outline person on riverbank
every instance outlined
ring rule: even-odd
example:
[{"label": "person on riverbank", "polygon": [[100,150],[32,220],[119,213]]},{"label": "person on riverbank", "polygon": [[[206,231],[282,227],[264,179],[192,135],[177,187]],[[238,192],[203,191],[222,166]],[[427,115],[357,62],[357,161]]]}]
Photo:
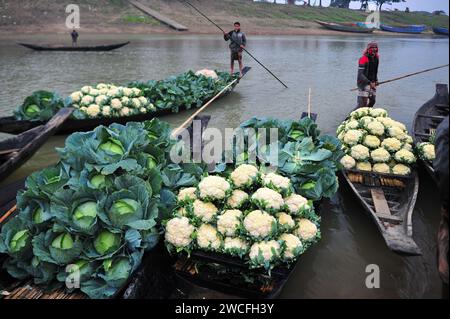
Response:
[{"label": "person on riverbank", "polygon": [[72,42],[72,46],[76,46],[77,45],[77,41],[79,36],[78,32],[74,29],[73,30],[71,33]]},{"label": "person on riverbank", "polygon": [[439,126],[436,131],[436,137],[435,144],[436,156],[433,165],[435,172],[436,179],[437,179],[442,202],[441,211],[441,219],[439,227],[437,239],[438,257],[438,266],[439,274],[443,282],[448,288],[449,272],[448,260],[449,240],[449,229],[448,222],[449,216],[448,211],[449,189],[449,117],[447,116]]},{"label": "person on riverbank", "polygon": [[362,57],[359,59],[357,79],[358,93],[357,103],[358,107],[373,107],[376,102],[376,88],[378,84],[378,69],[379,63],[378,44],[375,42],[370,42],[364,52]]},{"label": "person on riverbank", "polygon": [[234,68],[235,62],[237,60],[239,64],[240,75],[243,76],[243,50],[245,47],[247,42],[245,33],[241,32],[241,26],[239,22],[234,22],[234,30],[227,33],[224,32],[224,41],[231,41],[229,46],[231,54],[231,74],[235,73],[234,72]]}]

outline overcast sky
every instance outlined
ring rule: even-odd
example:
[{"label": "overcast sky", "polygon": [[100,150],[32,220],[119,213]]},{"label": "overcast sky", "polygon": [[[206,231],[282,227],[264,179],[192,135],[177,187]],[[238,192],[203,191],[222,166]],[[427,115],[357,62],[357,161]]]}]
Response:
[{"label": "overcast sky", "polygon": [[[392,10],[396,8],[400,10],[405,10],[406,7],[409,7],[411,11],[427,11],[431,12],[437,10],[443,10],[448,13],[449,11],[449,0],[408,0],[404,3],[396,3],[392,5],[384,5],[383,8],[384,10],[388,9],[392,9]],[[359,9],[360,5],[360,1],[355,1],[351,3],[351,8]],[[323,5],[328,6],[330,2],[329,0],[323,0],[322,3]],[[316,4],[318,6],[319,0],[311,0],[311,4]],[[284,0],[276,0],[280,3],[284,3]],[[371,9],[375,9],[375,5],[371,4]]]}]

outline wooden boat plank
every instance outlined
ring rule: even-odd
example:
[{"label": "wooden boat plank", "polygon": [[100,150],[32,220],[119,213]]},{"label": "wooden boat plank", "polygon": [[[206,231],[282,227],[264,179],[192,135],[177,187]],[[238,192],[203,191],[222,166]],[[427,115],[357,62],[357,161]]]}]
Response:
[{"label": "wooden boat plank", "polygon": [[371,193],[373,201],[377,215],[383,215],[390,216],[391,214],[388,203],[387,202],[382,188],[375,188],[375,189],[371,189]]},{"label": "wooden boat plank", "polygon": [[45,126],[36,128],[30,132],[21,134],[21,136],[13,138],[9,141],[4,141],[0,146],[13,143],[17,143],[16,145],[21,147],[20,150],[10,154],[7,160],[1,163],[0,164],[0,179],[4,178],[12,173],[33,155],[48,139],[52,135],[57,132],[57,131],[69,117],[73,113],[73,108],[65,108],[60,110],[57,114],[50,119]]},{"label": "wooden boat plank", "polygon": [[430,115],[426,114],[419,114],[416,116],[420,117],[436,120],[437,120],[441,121],[445,119],[445,117],[443,116]]}]

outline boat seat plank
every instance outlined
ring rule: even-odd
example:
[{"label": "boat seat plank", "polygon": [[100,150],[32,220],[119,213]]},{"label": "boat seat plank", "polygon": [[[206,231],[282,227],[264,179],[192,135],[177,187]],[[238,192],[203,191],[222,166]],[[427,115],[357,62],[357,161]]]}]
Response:
[{"label": "boat seat plank", "polygon": [[376,213],[377,217],[381,219],[392,223],[396,223],[397,224],[402,222],[403,221],[400,217],[393,215],[389,215],[378,213]]},{"label": "boat seat plank", "polygon": [[380,188],[372,188],[371,191],[373,201],[377,215],[380,214],[386,215],[388,216],[392,215],[387,201],[384,194],[383,190]]},{"label": "boat seat plank", "polygon": [[0,150],[0,155],[5,155],[10,154],[16,152],[17,152],[21,149],[8,149],[4,150]]}]

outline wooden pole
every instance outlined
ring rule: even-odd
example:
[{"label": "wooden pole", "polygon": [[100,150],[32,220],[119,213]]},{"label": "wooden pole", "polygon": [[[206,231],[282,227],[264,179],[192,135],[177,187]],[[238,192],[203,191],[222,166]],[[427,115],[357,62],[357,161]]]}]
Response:
[{"label": "wooden pole", "polygon": [[0,223],[1,225],[4,221],[5,220],[17,209],[17,206],[15,205],[2,216],[0,218]]},{"label": "wooden pole", "polygon": [[308,117],[311,118],[311,88],[309,88],[308,101]]},{"label": "wooden pole", "polygon": [[176,136],[191,123],[192,120],[205,109],[228,89],[238,81],[240,79],[236,79],[233,81],[225,87],[217,94],[212,98],[204,105],[201,107],[192,115],[178,127],[174,130],[172,132],[172,137]]},{"label": "wooden pole", "polygon": [[[445,64],[447,65],[444,65],[428,69],[420,71],[405,75],[401,76],[388,80],[380,82],[379,82],[378,86],[379,85],[395,81],[405,78],[409,77],[423,73],[438,69],[443,68],[449,66],[449,64]],[[353,91],[359,90],[357,89],[359,88],[354,88],[350,90]]]}]

